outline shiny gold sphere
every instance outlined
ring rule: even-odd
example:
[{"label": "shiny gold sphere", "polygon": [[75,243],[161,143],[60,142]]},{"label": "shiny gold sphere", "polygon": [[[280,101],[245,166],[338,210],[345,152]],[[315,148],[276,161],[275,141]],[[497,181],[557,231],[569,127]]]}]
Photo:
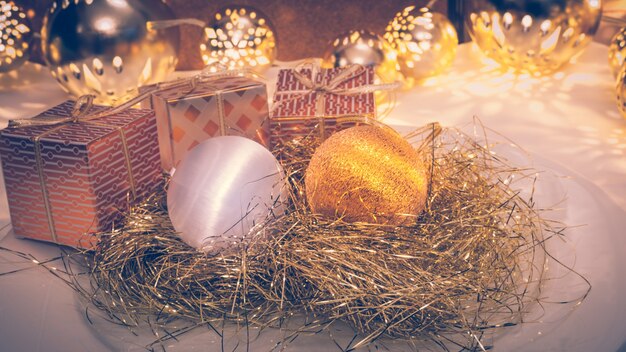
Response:
[{"label": "shiny gold sphere", "polygon": [[409,143],[393,130],[374,126],[357,126],[335,133],[320,145],[311,159],[305,175],[306,198],[313,212],[333,219],[338,217],[347,222],[363,222],[396,225],[412,225],[425,207],[429,179],[428,170],[421,156]]},{"label": "shiny gold sphere", "polygon": [[441,14],[432,12],[427,8],[418,8],[411,6],[397,13],[386,28],[384,37],[397,53],[400,70],[405,78],[406,87],[411,87],[420,81],[424,79],[441,73],[453,63],[458,45],[458,37],[455,29],[447,17]]},{"label": "shiny gold sphere", "polygon": [[174,19],[174,15],[167,5],[161,1],[147,0],[117,0],[113,1],[101,0],[55,0],[45,17],[41,34],[42,46],[45,60],[52,74],[65,90],[75,96],[90,94],[95,95],[97,103],[114,104],[134,93],[139,86],[155,83],[166,80],[167,76],[174,71],[177,61],[179,37],[177,28],[159,29],[150,29],[147,22]]},{"label": "shiny gold sphere", "polygon": [[0,3],[0,72],[7,72],[18,68],[28,60],[29,56],[29,48],[32,35],[29,21],[22,9],[17,6],[14,2],[1,0]]},{"label": "shiny gold sphere", "polygon": [[398,72],[399,66],[398,66],[396,53],[386,41],[378,35],[369,31],[359,30],[352,30],[339,36],[329,43],[323,57],[323,66],[329,68],[344,67],[350,65],[357,64],[365,66],[373,66],[377,76],[382,82],[389,83],[401,79],[401,75]]},{"label": "shiny gold sphere", "polygon": [[220,63],[230,68],[253,68],[259,70],[263,70],[271,66],[276,56],[277,41],[273,25],[263,13],[251,7],[243,6],[239,7],[227,7],[217,13],[213,22],[204,29],[203,41],[200,45],[200,52],[205,65]]},{"label": "shiny gold sphere", "polygon": [[507,68],[536,75],[551,73],[580,53],[591,40],[598,27],[601,16],[601,0],[470,0],[469,5],[469,14],[466,18],[466,25],[473,40],[486,55]]},{"label": "shiny gold sphere", "polygon": [[608,54],[609,64],[612,71],[614,77],[617,77],[623,64],[626,57],[626,28],[621,28],[612,38],[609,45]]},{"label": "shiny gold sphere", "polygon": [[626,119],[626,65],[622,65],[617,77],[616,86],[616,96],[617,106],[623,118]]}]

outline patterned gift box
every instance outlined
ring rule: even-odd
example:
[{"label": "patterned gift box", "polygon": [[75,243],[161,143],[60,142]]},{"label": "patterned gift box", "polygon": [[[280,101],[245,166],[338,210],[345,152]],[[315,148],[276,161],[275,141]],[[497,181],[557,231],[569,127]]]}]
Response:
[{"label": "patterned gift box", "polygon": [[[162,178],[159,159],[156,122],[154,111],[139,109],[128,109],[122,112],[87,121],[83,120],[46,125],[35,125],[6,128],[0,132],[0,152],[13,229],[17,236],[58,243],[79,248],[91,248],[95,243],[94,232],[110,230],[113,223],[129,205],[129,201],[137,200],[148,193],[155,191]],[[67,101],[35,117],[32,121],[41,121],[72,116],[73,102]],[[95,106],[88,113],[94,113],[106,108]]]},{"label": "patterned gift box", "polygon": [[[374,80],[374,71],[372,67],[362,67],[356,73],[341,81],[334,87],[330,87],[332,81],[344,72],[345,68],[323,69],[284,69],[279,71],[272,114],[270,118],[270,143],[272,148],[285,141],[298,137],[308,136],[312,134],[317,135],[323,140],[335,132],[360,124],[376,117],[376,109],[374,96],[372,92],[348,94],[342,94],[341,91],[356,90],[360,87],[372,85]],[[308,86],[298,75],[303,76],[315,86]],[[338,94],[332,93],[337,90]]]},{"label": "patterned gift box", "polygon": [[[269,131],[266,121],[268,117],[268,105],[266,84],[247,77],[222,77],[215,79],[200,80],[193,88],[190,82],[180,85],[167,89],[159,89],[150,95],[149,105],[154,109],[157,117],[162,166],[167,172],[178,164],[188,151],[204,140],[221,135],[234,135],[243,136],[254,140],[268,147]],[[153,89],[155,86],[147,86],[140,91],[144,92]]]}]

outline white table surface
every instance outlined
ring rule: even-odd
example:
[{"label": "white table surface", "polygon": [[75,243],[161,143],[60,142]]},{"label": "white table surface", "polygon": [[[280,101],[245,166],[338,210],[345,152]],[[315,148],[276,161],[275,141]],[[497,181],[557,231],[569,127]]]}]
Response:
[{"label": "white table surface", "polygon": [[[404,130],[437,120],[445,126],[467,126],[476,115],[484,125],[513,140],[532,155],[539,165],[560,176],[559,184],[567,196],[564,215],[568,225],[585,225],[570,229],[566,245],[575,253],[574,268],[590,280],[593,287],[590,295],[579,307],[555,321],[528,325],[511,332],[495,342],[495,351],[626,351],[626,277],[622,272],[626,267],[626,122],[620,117],[614,102],[614,84],[607,62],[607,47],[594,42],[577,61],[550,77],[534,78],[501,72],[493,63],[486,62],[470,44],[460,46],[456,62],[446,74],[429,80],[422,86],[397,94],[398,105],[384,121]],[[40,267],[0,250],[0,273],[20,268],[31,268],[14,274],[0,276],[0,351],[81,351],[142,350],[143,340],[125,336],[104,324],[90,325],[84,317],[84,308],[72,290]],[[6,126],[8,119],[30,117],[68,98],[43,66],[28,64],[17,71],[0,76],[0,127]],[[31,254],[41,260],[59,255],[58,249],[53,245],[15,238],[11,230],[3,184],[0,189],[0,246]],[[199,335],[179,350],[217,350],[215,336]],[[316,342],[323,338],[314,336],[294,342],[287,350],[324,350],[329,346]],[[267,350],[276,340],[269,339],[251,350]],[[268,74],[270,91],[277,71],[272,69]]]}]

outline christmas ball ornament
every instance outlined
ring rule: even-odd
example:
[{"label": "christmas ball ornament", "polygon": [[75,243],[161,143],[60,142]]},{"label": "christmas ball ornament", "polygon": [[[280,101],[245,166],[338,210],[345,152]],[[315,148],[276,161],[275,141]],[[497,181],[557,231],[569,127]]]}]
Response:
[{"label": "christmas ball ornament", "polygon": [[601,16],[601,0],[512,0],[508,1],[496,0],[470,0],[469,5],[469,14],[466,18],[466,24],[470,35],[481,50],[488,56],[506,68],[535,75],[551,73],[580,53],[591,40],[598,27]]},{"label": "christmas ball ornament", "polygon": [[616,98],[618,109],[621,113],[622,117],[626,119],[626,65],[622,65],[617,77],[616,86]]},{"label": "christmas ball ornament", "polygon": [[386,28],[384,37],[397,53],[400,70],[404,77],[406,87],[411,87],[421,80],[439,74],[451,65],[455,57],[458,44],[458,39],[456,31],[450,21],[443,14],[431,12],[428,8],[418,8],[411,6],[397,13]]},{"label": "christmas ball ornament", "polygon": [[376,34],[368,31],[360,30],[353,30],[339,36],[330,43],[323,57],[323,66],[329,68],[343,67],[348,65],[357,64],[365,66],[373,66],[377,75],[382,82],[389,83],[400,79],[397,60],[396,53],[383,38]]},{"label": "christmas ball ornament", "polygon": [[404,139],[390,128],[373,126],[357,126],[335,133],[320,145],[312,157],[305,175],[306,198],[313,212],[331,218],[340,218],[348,222],[364,222],[397,225],[409,225],[415,222],[417,217],[425,207],[429,179],[428,170],[418,152]]},{"label": "christmas ball ornament", "polygon": [[17,6],[11,1],[0,1],[0,72],[7,72],[20,67],[29,59],[29,48],[32,35],[30,28],[30,24],[23,10]]},{"label": "christmas ball ornament", "polygon": [[285,198],[285,179],[281,166],[273,155],[261,145],[246,138],[235,136],[221,136],[206,140],[192,149],[180,163],[171,179],[167,193],[168,210],[173,226],[180,234],[182,240],[191,246],[207,253],[217,253],[243,241],[252,240],[251,230],[254,226],[262,224],[272,215],[278,215],[282,208],[282,202]]},{"label": "christmas ball ornament", "polygon": [[608,54],[609,64],[612,71],[614,77],[617,77],[626,57],[626,28],[621,28],[612,38],[609,45]]},{"label": "christmas ball ornament", "polygon": [[276,56],[276,37],[274,27],[263,13],[251,7],[243,6],[239,7],[227,7],[217,13],[213,22],[208,25],[204,30],[203,42],[200,46],[201,55],[205,65],[220,63],[230,68],[240,68],[247,67],[262,70],[269,67],[273,62]]},{"label": "christmas ball ornament", "polygon": [[148,21],[169,20],[175,18],[172,12],[162,1],[150,0],[80,0],[72,1],[62,0],[54,2],[44,19],[42,31],[42,47],[45,60],[52,74],[66,91],[75,96],[90,94],[95,95],[98,103],[113,104],[134,93],[139,86],[163,81],[175,68],[177,62],[178,40],[178,28],[157,29],[148,29]]}]

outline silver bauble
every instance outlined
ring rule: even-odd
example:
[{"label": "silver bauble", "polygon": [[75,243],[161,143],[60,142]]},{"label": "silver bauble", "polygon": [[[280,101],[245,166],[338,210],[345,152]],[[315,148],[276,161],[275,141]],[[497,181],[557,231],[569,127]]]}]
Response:
[{"label": "silver bauble", "polygon": [[174,70],[177,62],[178,42],[178,28],[171,28],[158,30],[148,29],[148,21],[169,20],[174,19],[174,15],[167,5],[159,0],[56,0],[45,17],[42,32],[42,47],[45,60],[52,74],[67,92],[75,96],[94,94],[98,103],[113,104],[134,93],[137,87],[162,81]]},{"label": "silver bauble", "polygon": [[377,75],[382,81],[387,83],[399,80],[401,76],[398,72],[399,67],[396,58],[396,53],[386,41],[381,37],[373,32],[362,30],[352,30],[336,37],[328,46],[323,57],[323,65],[326,67],[343,67],[354,64],[366,66],[373,66]]},{"label": "silver bauble", "polygon": [[29,48],[32,35],[29,22],[24,12],[11,1],[0,1],[0,72],[6,72],[20,67],[29,57]]},{"label": "silver bauble", "polygon": [[258,10],[247,6],[231,6],[218,11],[214,19],[204,30],[203,41],[200,45],[200,52],[205,65],[220,63],[229,68],[241,68],[246,67],[261,70],[269,67],[273,62],[276,56],[276,37],[274,28],[267,16]]}]

